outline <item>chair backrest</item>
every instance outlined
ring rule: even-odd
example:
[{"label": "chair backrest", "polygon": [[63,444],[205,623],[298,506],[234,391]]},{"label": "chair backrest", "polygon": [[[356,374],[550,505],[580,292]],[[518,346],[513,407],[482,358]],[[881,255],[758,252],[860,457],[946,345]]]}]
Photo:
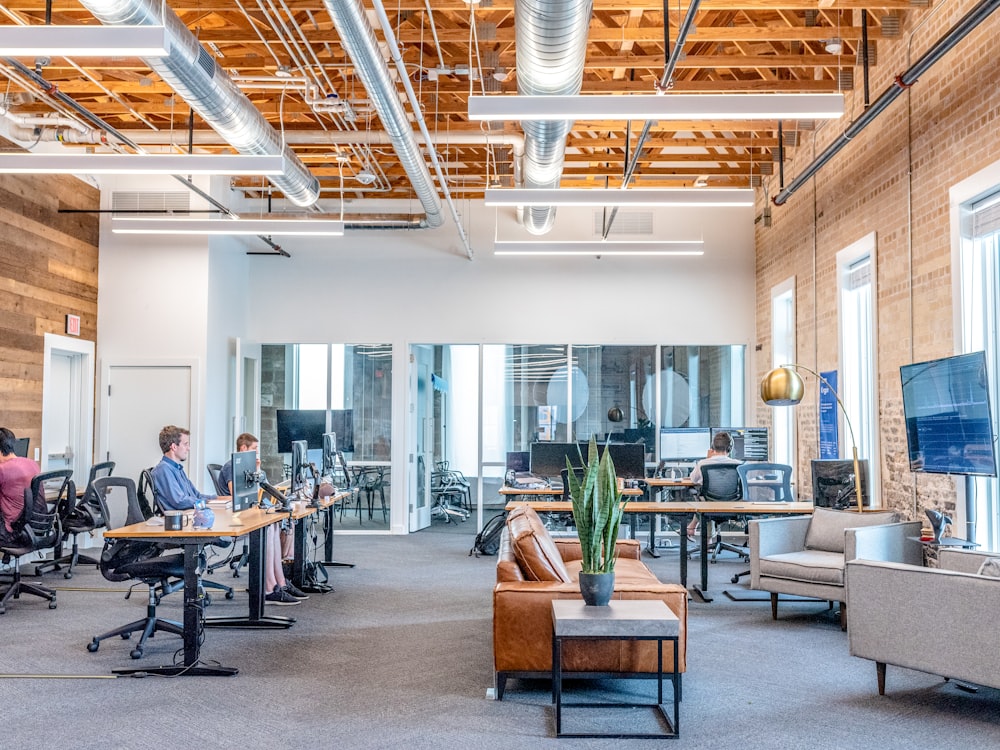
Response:
[{"label": "chair backrest", "polygon": [[743,498],[752,501],[760,501],[791,502],[795,500],[791,487],[792,466],[783,464],[760,462],[750,462],[739,465],[738,470],[743,490]]},{"label": "chair backrest", "polygon": [[730,501],[742,499],[742,488],[738,470],[738,464],[720,464],[706,464],[701,467],[702,482],[699,494],[706,500],[721,501]]},{"label": "chair backrest", "polygon": [[115,465],[115,461],[107,461],[92,465],[89,475],[88,482],[88,486],[93,483],[95,479],[112,475]]},{"label": "chair backrest", "polygon": [[[88,492],[93,491],[110,530],[145,520],[139,501],[135,483],[130,478],[110,476],[96,479],[88,488]],[[125,566],[143,560],[158,556],[162,550],[161,545],[151,542],[126,539],[106,539],[100,562],[100,569],[104,577],[111,581],[124,581],[134,577]]]},{"label": "chair backrest", "polygon": [[228,497],[231,493],[228,487],[223,487],[221,481],[220,477],[223,466],[215,463],[206,465],[206,467],[215,488],[216,493],[221,497]]},{"label": "chair backrest", "polygon": [[61,537],[59,519],[72,512],[76,505],[76,489],[72,479],[72,470],[65,469],[40,473],[33,478],[29,487],[25,491],[25,506],[22,517],[24,531],[27,535],[32,549],[39,550],[57,547]]},{"label": "chair backrest", "polygon": [[148,519],[155,515],[161,515],[158,505],[155,501],[155,488],[152,478],[152,467],[141,471],[139,480],[136,492],[138,500],[138,504],[143,516]]}]

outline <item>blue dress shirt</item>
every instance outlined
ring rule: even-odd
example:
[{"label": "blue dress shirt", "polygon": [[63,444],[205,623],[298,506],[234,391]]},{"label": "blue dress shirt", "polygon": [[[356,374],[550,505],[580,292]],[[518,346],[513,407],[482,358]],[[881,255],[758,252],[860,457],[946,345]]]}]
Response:
[{"label": "blue dress shirt", "polygon": [[157,503],[165,510],[186,510],[194,508],[199,501],[212,499],[217,496],[200,493],[185,472],[182,465],[164,455],[160,462],[152,470],[153,487]]}]

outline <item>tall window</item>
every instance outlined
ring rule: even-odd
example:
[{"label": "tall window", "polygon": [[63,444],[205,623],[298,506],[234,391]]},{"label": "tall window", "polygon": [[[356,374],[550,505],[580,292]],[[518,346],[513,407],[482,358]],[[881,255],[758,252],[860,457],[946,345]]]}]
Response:
[{"label": "tall window", "polygon": [[[794,296],[795,292],[795,277],[791,278],[773,288],[771,294],[772,348],[772,363],[773,367],[796,362],[796,328]],[[772,415],[772,457],[775,462],[795,466],[795,444],[796,438],[794,414],[794,407],[774,407]]]},{"label": "tall window", "polygon": [[[962,207],[961,252],[960,250],[962,308],[961,312],[962,346],[964,352],[985,350],[989,375],[991,407],[995,425],[1000,392],[997,381],[1000,370],[1000,348],[997,343],[1000,329],[1000,263],[997,256],[1000,251],[1000,191]],[[972,494],[974,517],[967,520],[974,524],[976,541],[993,550],[1000,548],[1000,510],[998,506],[998,482],[996,478],[975,477],[968,480],[967,488]]]},{"label": "tall window", "polygon": [[[879,488],[878,416],[877,407],[875,329],[876,315],[874,290],[875,268],[875,235],[871,234],[838,254],[841,373],[839,377],[840,395],[852,426],[860,458],[868,459],[870,488]],[[846,427],[841,432],[842,455],[851,456],[850,432]]]}]

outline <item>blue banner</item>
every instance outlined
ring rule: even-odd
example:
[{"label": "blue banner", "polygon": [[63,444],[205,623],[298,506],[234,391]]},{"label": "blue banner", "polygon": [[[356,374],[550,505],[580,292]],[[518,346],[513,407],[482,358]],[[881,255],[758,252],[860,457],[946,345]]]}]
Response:
[{"label": "blue banner", "polygon": [[822,379],[828,382],[819,381],[819,459],[836,459],[840,457],[839,444],[839,432],[838,407],[836,393],[838,378],[837,370],[821,372]]}]

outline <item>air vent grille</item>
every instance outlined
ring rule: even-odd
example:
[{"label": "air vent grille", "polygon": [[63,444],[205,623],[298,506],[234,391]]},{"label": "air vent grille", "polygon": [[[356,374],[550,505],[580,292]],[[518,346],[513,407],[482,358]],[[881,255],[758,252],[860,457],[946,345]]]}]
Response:
[{"label": "air vent grille", "polygon": [[[619,209],[608,237],[640,236],[653,234],[653,213],[649,211],[623,210]],[[594,235],[598,237],[603,236],[603,229],[605,214],[603,208],[594,211]]]},{"label": "air vent grille", "polygon": [[165,213],[187,213],[190,209],[190,194],[184,190],[176,192],[113,192],[112,197],[112,211],[133,215],[139,213],[148,213],[153,216]]}]

